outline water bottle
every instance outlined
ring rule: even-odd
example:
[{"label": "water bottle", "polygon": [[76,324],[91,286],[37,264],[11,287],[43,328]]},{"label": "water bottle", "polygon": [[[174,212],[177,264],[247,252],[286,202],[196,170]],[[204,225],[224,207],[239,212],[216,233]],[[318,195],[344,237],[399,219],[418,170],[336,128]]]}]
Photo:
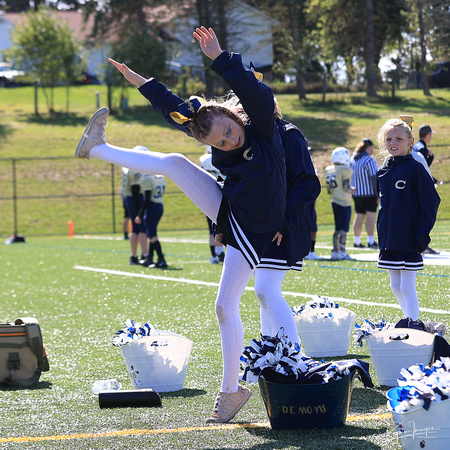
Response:
[{"label": "water bottle", "polygon": [[115,379],[110,379],[106,380],[98,380],[93,383],[92,390],[93,393],[98,395],[101,391],[109,391],[113,390],[115,391],[120,389],[121,385],[119,381]]}]

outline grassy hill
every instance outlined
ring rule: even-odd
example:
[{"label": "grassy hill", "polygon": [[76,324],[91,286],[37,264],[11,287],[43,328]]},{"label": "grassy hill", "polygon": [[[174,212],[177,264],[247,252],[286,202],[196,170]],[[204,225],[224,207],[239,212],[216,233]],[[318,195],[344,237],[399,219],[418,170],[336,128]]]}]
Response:
[{"label": "grassy hill", "polygon": [[[97,91],[102,105],[106,104],[106,88],[102,86],[78,86],[70,88],[68,102],[66,88],[55,88],[55,115],[47,114],[45,94],[40,89],[38,97],[40,117],[34,114],[34,88],[26,87],[0,90],[0,236],[7,236],[16,229],[22,234],[67,234],[67,221],[73,221],[76,233],[107,233],[120,230],[122,210],[119,194],[120,170],[102,162],[77,161],[73,157],[73,152],[90,116],[96,109]],[[295,95],[281,95],[277,97],[285,117],[303,130],[312,148],[311,154],[319,173],[323,175],[323,168],[331,162],[330,153],[337,146],[347,146],[351,151],[361,138],[370,137],[373,141],[381,125],[389,118],[404,114],[413,114],[415,118],[415,138],[420,124],[429,123],[436,132],[430,145],[435,154],[432,170],[436,178],[447,181],[450,167],[450,131],[447,126],[450,115],[450,89],[432,90],[433,97],[425,97],[419,90],[399,91],[393,100],[388,92],[370,101],[363,93],[328,94],[326,103],[322,103],[321,96],[311,94],[306,101],[300,102]],[[182,152],[196,162],[203,151],[193,140],[170,128],[135,89],[128,90],[130,108],[124,111],[117,108],[108,120],[107,137],[109,142],[126,147],[144,145],[152,150],[166,152]],[[177,188],[173,183],[169,182],[165,205],[165,213],[160,226],[161,230],[197,229],[206,227],[204,217]],[[319,225],[333,223],[328,193],[324,190],[317,203]],[[450,186],[446,183],[438,188],[442,199],[438,219],[450,219],[449,200]],[[119,105],[119,91],[113,95],[113,105]],[[15,204],[12,199],[15,189],[18,199]],[[13,165],[11,158],[19,158]]]}]

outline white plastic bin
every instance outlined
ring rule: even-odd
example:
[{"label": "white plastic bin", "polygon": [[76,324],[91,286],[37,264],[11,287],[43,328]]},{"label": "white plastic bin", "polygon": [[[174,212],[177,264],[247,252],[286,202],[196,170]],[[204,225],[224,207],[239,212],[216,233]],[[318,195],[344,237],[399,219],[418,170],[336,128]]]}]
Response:
[{"label": "white plastic bin", "polygon": [[366,341],[369,351],[380,385],[392,386],[396,386],[402,368],[406,368],[419,363],[426,365],[430,363],[433,354],[434,340],[434,335],[424,331],[408,328],[395,328],[376,332],[367,337]]},{"label": "white plastic bin", "polygon": [[192,341],[180,335],[166,331],[161,331],[157,330],[155,335],[144,337],[122,347],[122,352],[126,367],[134,389],[146,389],[150,388],[157,392],[166,392],[175,391],[183,389],[187,369],[190,355],[192,348]]},{"label": "white plastic bin", "polygon": [[[432,403],[427,411],[421,407],[416,407],[408,412],[398,413],[391,411],[398,436],[403,450],[420,450],[418,449],[446,450],[450,448],[450,398],[441,402]],[[390,390],[387,394],[391,405],[395,406],[396,402],[391,400],[395,393],[393,391],[399,387]]]},{"label": "white plastic bin", "polygon": [[[349,344],[353,329],[356,316],[353,312],[345,308],[317,308],[300,313],[295,316],[296,325],[301,341],[304,353],[311,357],[330,357],[347,355]],[[328,314],[331,313],[333,317],[327,317],[323,318],[321,314]]]}]

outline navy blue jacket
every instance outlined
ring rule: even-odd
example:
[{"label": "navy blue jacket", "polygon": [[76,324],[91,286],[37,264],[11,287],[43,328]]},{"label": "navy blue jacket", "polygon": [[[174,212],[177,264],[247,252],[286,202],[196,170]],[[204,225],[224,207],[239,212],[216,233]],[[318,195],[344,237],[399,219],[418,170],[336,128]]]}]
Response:
[{"label": "navy blue jacket", "polygon": [[377,176],[380,192],[380,207],[377,222],[377,227],[379,242],[380,250],[399,251],[417,253],[424,252],[430,241],[429,235],[434,225],[440,200],[432,179],[422,165],[414,159],[412,155],[392,157],[378,169]]},{"label": "navy blue jacket", "polygon": [[321,186],[317,176],[309,153],[307,140],[301,131],[294,125],[284,120],[279,120],[278,125],[283,147],[285,151],[287,192],[286,211],[282,227],[280,231],[283,235],[282,241],[286,248],[288,266],[302,259],[309,253],[311,244],[311,216],[315,201],[321,192]]},{"label": "navy blue jacket", "polygon": [[[212,163],[226,178],[222,190],[223,194],[229,201],[232,213],[241,227],[254,233],[276,231],[281,228],[285,216],[286,196],[285,159],[280,136],[274,115],[274,101],[273,94],[269,86],[257,80],[252,71],[244,66],[240,54],[224,52],[213,61],[211,68],[224,79],[239,99],[250,120],[245,126],[245,141],[242,148],[226,152],[212,147]],[[153,107],[160,111],[172,125],[190,135],[188,129],[172,120],[170,112],[177,111],[179,106],[184,100],[175,95],[153,77],[138,89],[151,103]]]}]

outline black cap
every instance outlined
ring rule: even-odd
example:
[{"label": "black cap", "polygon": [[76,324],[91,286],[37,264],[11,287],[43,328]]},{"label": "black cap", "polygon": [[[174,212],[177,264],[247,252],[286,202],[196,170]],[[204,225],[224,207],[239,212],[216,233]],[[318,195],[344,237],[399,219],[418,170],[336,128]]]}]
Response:
[{"label": "black cap", "polygon": [[374,146],[374,143],[370,140],[372,139],[366,138],[365,138],[361,140],[363,141],[363,142],[369,146]]}]

